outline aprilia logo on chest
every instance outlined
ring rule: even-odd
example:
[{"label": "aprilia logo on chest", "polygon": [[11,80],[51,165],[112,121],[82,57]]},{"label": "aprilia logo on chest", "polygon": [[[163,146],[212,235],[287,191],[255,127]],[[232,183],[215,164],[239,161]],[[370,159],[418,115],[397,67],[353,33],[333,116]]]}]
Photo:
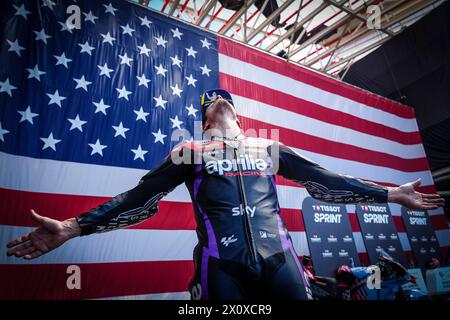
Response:
[{"label": "aprilia logo on chest", "polygon": [[264,171],[268,168],[268,164],[265,160],[260,158],[254,159],[252,155],[242,155],[237,159],[209,160],[211,161],[206,162],[205,167],[206,171],[210,174],[218,173],[220,175],[227,175],[227,173],[236,172],[239,170],[238,165],[240,166],[242,171]]}]

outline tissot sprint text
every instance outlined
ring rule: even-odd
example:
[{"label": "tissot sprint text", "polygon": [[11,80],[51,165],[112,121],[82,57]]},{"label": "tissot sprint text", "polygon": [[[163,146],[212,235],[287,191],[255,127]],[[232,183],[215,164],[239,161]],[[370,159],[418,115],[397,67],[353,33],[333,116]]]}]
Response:
[{"label": "tissot sprint text", "polygon": [[387,213],[387,208],[382,206],[364,205],[361,206],[361,207],[363,211],[367,211],[363,215],[364,222],[369,224],[388,224],[389,222],[389,216]]},{"label": "tissot sprint text", "polygon": [[410,224],[413,225],[427,225],[427,219],[424,211],[418,211],[408,210],[407,212]]},{"label": "tissot sprint text", "polygon": [[315,212],[314,215],[314,222],[319,223],[337,223],[337,224],[341,223],[342,214],[340,212],[341,208],[339,206],[325,205],[314,205],[312,206],[315,211],[322,211],[320,212]]}]

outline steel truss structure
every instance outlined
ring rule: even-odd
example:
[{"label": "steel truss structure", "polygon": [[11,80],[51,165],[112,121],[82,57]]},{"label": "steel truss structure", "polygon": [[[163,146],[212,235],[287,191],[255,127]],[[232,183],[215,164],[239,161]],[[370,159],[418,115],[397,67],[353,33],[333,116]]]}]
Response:
[{"label": "steel truss structure", "polygon": [[406,28],[446,0],[132,0],[157,11],[246,44],[295,63],[338,78],[344,74],[352,64],[400,33]]}]

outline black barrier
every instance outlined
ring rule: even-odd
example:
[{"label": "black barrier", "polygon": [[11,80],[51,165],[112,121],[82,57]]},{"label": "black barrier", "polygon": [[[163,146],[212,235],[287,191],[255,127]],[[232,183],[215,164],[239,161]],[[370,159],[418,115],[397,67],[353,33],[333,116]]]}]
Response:
[{"label": "black barrier", "polygon": [[303,200],[302,207],[303,216],[307,237],[307,239],[316,274],[322,276],[334,276],[337,268],[342,265],[350,265],[352,259],[355,265],[360,265],[351,227],[345,205],[332,204],[323,202],[308,197]]},{"label": "black barrier", "polygon": [[358,204],[356,207],[356,214],[358,219],[365,245],[369,258],[370,263],[373,264],[377,263],[380,251],[382,250],[386,252],[398,261],[404,265],[406,265],[406,258],[401,245],[390,211],[388,204]]},{"label": "black barrier", "polygon": [[413,254],[415,258],[417,267],[424,269],[427,262],[429,262],[432,258],[436,258],[442,261],[441,258],[440,248],[427,211],[411,210],[405,207],[402,207],[402,217]]}]

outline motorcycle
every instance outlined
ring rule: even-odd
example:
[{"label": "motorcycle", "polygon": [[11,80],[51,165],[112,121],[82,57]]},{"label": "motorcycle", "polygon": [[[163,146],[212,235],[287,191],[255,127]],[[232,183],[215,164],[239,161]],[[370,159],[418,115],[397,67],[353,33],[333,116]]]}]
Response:
[{"label": "motorcycle", "polygon": [[[381,250],[378,261],[375,266],[365,267],[356,267],[343,265],[339,267],[334,278],[315,276],[312,261],[310,257],[304,257],[302,262],[305,268],[305,272],[308,277],[313,298],[319,300],[421,300],[428,299],[427,295],[419,290],[415,289],[406,289],[402,287],[408,283],[416,283],[416,278],[408,272],[406,268],[384,251]],[[378,286],[374,285],[373,281],[377,281],[374,276],[379,276],[379,282]],[[378,267],[378,275],[376,273]]]}]

